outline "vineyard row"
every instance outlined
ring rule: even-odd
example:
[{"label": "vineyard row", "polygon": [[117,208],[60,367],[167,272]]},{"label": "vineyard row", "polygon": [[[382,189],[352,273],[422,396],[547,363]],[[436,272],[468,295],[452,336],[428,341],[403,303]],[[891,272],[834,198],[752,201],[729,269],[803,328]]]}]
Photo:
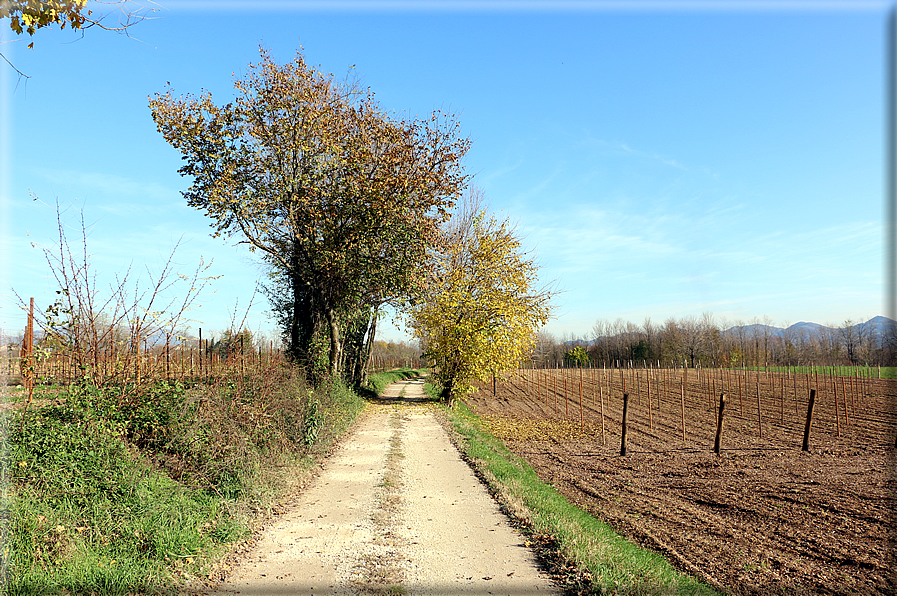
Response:
[{"label": "vineyard row", "polygon": [[629,394],[629,424],[661,442],[680,441],[685,444],[706,443],[708,435],[716,427],[721,393],[726,393],[726,425],[737,433],[775,444],[799,444],[804,431],[811,390],[816,393],[813,421],[814,430],[832,438],[857,444],[894,444],[897,421],[895,402],[897,382],[853,375],[818,374],[721,369],[597,369],[593,368],[537,369],[518,370],[508,381],[493,383],[492,390],[499,396],[525,403],[532,416],[566,420],[600,432],[605,442],[608,433],[621,431],[623,394]]}]

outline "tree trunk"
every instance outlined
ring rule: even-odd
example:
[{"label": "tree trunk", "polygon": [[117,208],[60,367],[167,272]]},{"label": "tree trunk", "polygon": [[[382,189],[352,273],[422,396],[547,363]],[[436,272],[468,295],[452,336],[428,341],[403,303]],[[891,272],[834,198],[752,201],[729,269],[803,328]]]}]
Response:
[{"label": "tree trunk", "polygon": [[300,325],[300,319],[303,308],[303,297],[301,283],[297,275],[293,274],[292,279],[293,304],[290,328],[290,350],[291,354],[294,359],[300,359],[301,330]]},{"label": "tree trunk", "polygon": [[330,332],[330,375],[335,378],[339,375],[341,348],[338,318],[332,307],[328,307],[325,312]]},{"label": "tree trunk", "polygon": [[449,408],[452,409],[454,404],[454,399],[453,382],[449,380],[443,387],[441,394],[441,396]]},{"label": "tree trunk", "polygon": [[342,335],[343,344],[341,356],[346,381],[356,386],[362,386],[366,381],[365,369],[370,351],[370,341],[368,341],[371,332],[371,325],[372,317],[376,311],[369,307],[354,318],[348,321],[344,327]]},{"label": "tree trunk", "polygon": [[358,383],[360,386],[365,384],[367,380],[367,370],[371,357],[373,344],[375,339],[379,310],[374,309],[371,319],[370,325],[364,347],[359,359],[360,369],[358,376]]}]

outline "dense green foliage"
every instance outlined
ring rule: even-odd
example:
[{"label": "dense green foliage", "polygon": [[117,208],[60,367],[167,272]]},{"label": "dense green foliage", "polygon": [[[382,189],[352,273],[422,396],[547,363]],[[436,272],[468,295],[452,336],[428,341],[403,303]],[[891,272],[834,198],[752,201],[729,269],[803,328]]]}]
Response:
[{"label": "dense green foliage", "polygon": [[585,349],[581,346],[576,346],[576,347],[566,352],[564,356],[565,364],[581,367],[589,363],[589,358]]}]

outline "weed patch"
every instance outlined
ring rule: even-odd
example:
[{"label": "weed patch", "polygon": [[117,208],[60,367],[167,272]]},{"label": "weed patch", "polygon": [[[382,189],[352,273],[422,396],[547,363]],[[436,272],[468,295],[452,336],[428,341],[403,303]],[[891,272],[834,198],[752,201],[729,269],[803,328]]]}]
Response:
[{"label": "weed patch", "polygon": [[107,385],[98,387],[85,380],[59,391],[30,410],[9,410],[0,414],[4,441],[0,472],[7,490],[0,498],[0,530],[6,548],[0,555],[0,580],[11,594],[95,593],[99,594],[174,593],[185,585],[202,581],[231,543],[249,535],[254,514],[267,508],[314,458],[326,452],[364,407],[364,400],[339,382],[314,390],[306,385],[302,372],[285,366],[264,375],[234,377],[206,384],[152,382],[140,387]]}]

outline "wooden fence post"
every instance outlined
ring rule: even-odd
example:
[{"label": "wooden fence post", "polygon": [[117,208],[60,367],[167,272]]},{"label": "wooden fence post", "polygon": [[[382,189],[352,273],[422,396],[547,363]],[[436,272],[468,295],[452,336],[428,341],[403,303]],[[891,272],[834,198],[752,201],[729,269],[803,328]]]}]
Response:
[{"label": "wooden fence post", "polygon": [[842,394],[844,395],[845,422],[847,427],[849,428],[850,422],[849,423],[848,403],[847,394],[845,390],[844,379],[843,375],[840,377]]},{"label": "wooden fence post", "polygon": [[555,370],[553,370],[552,373],[553,388],[554,398],[554,413],[557,413],[558,396],[557,389],[557,375]]},{"label": "wooden fence post", "polygon": [[721,439],[724,417],[724,411],[726,394],[724,391],[720,396],[718,414],[718,420],[714,446],[714,452],[718,455],[720,454],[721,444]]},{"label": "wooden fence post", "polygon": [[758,369],[757,374],[757,394],[758,416],[758,435],[762,440],[762,408],[761,404],[760,383],[760,372]]},{"label": "wooden fence post", "polygon": [[640,390],[640,376],[639,372],[640,372],[637,368],[635,371],[636,376],[637,394],[637,403],[639,407],[640,405],[640,395],[641,397]]},{"label": "wooden fence post", "polygon": [[567,382],[567,374],[566,369],[561,369],[564,376],[564,383],[565,405],[565,421],[569,419],[569,404]]},{"label": "wooden fence post", "polygon": [[[785,393],[784,376],[780,380],[780,399],[781,397],[780,406],[780,424],[784,425]],[[774,386],[774,379],[773,384]]]},{"label": "wooden fence post", "polygon": [[623,456],[627,455],[627,443],[626,445],[627,436],[628,403],[629,399],[629,394],[624,392],[623,397],[622,431],[621,434],[621,446],[620,455]]},{"label": "wooden fence post", "polygon": [[794,389],[794,417],[797,418],[797,368],[791,374],[791,388]]},{"label": "wooden fence post", "polygon": [[170,382],[170,358],[169,354],[170,340],[170,334],[166,332],[165,354],[165,358],[166,380]]},{"label": "wooden fence post", "polygon": [[832,383],[834,391],[834,410],[837,436],[840,437],[841,436],[840,427],[840,417],[838,404],[839,400],[837,385],[837,381],[834,372],[834,368],[833,366],[832,377]]},{"label": "wooden fence post", "polygon": [[802,451],[809,451],[809,440],[812,423],[813,410],[814,408],[816,397],[816,389],[811,389],[805,425],[804,435],[802,447]]},{"label": "wooden fence post", "polygon": [[681,412],[682,434],[682,438],[683,442],[686,442],[686,433],[685,410],[685,386],[684,381],[681,381],[680,386],[680,404]]},{"label": "wooden fence post", "polygon": [[606,446],[605,423],[605,418],[604,401],[602,389],[599,378],[599,383],[598,387],[599,391],[600,409],[601,418],[602,438],[602,446]]},{"label": "wooden fence post", "polygon": [[650,369],[647,369],[646,372],[647,396],[648,409],[649,417],[649,428],[653,433],[653,411],[651,397],[650,386],[651,388],[650,379]]},{"label": "wooden fence post", "polygon": [[[21,350],[20,364],[23,380],[23,384],[28,393],[26,408],[32,404],[36,373],[36,362],[34,356],[34,318],[33,314],[34,310],[34,298],[30,297],[30,305],[27,318],[25,336],[23,339],[23,346]],[[21,423],[24,427],[24,416]]]},{"label": "wooden fence post", "polygon": [[583,369],[581,365],[580,367],[579,393],[580,419],[580,425],[582,431],[584,427],[583,399]]},{"label": "wooden fence post", "polygon": [[139,386],[141,383],[141,367],[140,344],[140,328],[138,324],[136,331],[135,347],[136,351],[135,361],[136,373],[136,384]]}]

